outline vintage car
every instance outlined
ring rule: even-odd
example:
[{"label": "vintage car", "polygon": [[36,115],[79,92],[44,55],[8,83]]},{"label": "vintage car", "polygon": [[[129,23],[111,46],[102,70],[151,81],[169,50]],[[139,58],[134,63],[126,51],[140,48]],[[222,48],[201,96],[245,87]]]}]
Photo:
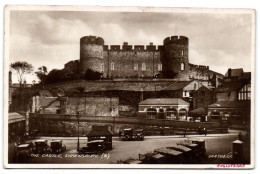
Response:
[{"label": "vintage car", "polygon": [[50,144],[51,152],[54,153],[61,153],[66,150],[66,148],[65,143],[64,145],[62,140],[52,140]]},{"label": "vintage car", "polygon": [[34,148],[34,147],[32,143],[27,143],[25,144],[21,144],[16,147],[16,150],[18,159],[20,159],[29,158],[31,154],[32,152],[33,154]]},{"label": "vintage car", "polygon": [[123,128],[122,139],[123,141],[134,140],[140,141],[144,140],[143,129],[138,129],[134,130],[133,128],[125,128],[124,130]]},{"label": "vintage car", "polygon": [[30,137],[33,138],[34,138],[38,136],[38,133],[39,131],[35,129],[33,130],[31,130],[29,134]]},{"label": "vintage car", "polygon": [[92,140],[94,141],[89,141],[86,146],[81,148],[79,151],[82,153],[93,154],[97,154],[104,151],[105,149],[105,145],[104,140]]},{"label": "vintage car", "polygon": [[36,140],[35,143],[35,153],[40,154],[48,153],[50,152],[50,148],[48,144],[48,141],[46,140]]}]

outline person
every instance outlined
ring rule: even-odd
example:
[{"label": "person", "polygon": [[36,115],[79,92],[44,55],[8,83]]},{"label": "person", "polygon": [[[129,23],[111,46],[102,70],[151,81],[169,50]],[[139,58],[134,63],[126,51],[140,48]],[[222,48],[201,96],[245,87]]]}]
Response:
[{"label": "person", "polygon": [[183,137],[185,137],[187,132],[187,128],[184,129],[184,133]]},{"label": "person", "polygon": [[198,132],[199,136],[201,133],[201,129],[202,128],[198,127]]},{"label": "person", "polygon": [[208,129],[204,128],[204,133],[206,137],[207,134],[207,130]]},{"label": "person", "polygon": [[119,133],[119,138],[121,138],[122,130],[120,128]]}]

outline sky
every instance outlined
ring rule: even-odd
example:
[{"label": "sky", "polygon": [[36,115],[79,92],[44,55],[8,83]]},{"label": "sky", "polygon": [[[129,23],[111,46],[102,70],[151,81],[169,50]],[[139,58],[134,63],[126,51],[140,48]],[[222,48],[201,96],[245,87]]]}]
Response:
[{"label": "sky", "polygon": [[[189,37],[189,59],[191,64],[205,65],[209,66],[211,70],[224,74],[228,68],[242,68],[246,71],[250,71],[251,49],[252,16],[248,14],[216,13],[153,13],[149,12],[145,13],[139,12],[101,12],[79,11],[11,11],[10,16],[10,30],[9,63],[22,60],[32,64],[36,70],[41,66],[46,66],[49,71],[55,68],[61,70],[68,61],[79,59],[79,41],[82,36],[92,35],[102,37],[105,41],[105,45],[122,45],[125,41],[132,45],[148,45],[151,41],[156,45],[162,45],[164,38],[175,35],[181,35]],[[36,75],[29,75],[27,79],[28,84],[33,80],[37,80]],[[12,82],[16,83],[17,79],[14,73]]]}]

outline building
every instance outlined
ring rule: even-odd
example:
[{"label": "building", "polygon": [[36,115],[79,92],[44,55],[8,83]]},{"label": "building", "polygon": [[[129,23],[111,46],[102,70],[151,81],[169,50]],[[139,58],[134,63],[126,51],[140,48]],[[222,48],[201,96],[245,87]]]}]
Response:
[{"label": "building", "polygon": [[78,60],[71,61],[65,64],[64,69],[68,72],[84,75],[88,69],[102,74],[103,78],[122,78],[126,79],[131,78],[169,78],[181,80],[197,79],[208,80],[214,77],[221,79],[222,75],[213,71],[209,70],[209,66],[195,65],[189,63],[189,39],[184,36],[173,36],[164,39],[163,45],[156,46],[151,43],[148,45],[129,45],[126,41],[122,46],[118,45],[104,45],[104,38],[93,36],[85,36],[80,39],[80,59]]},{"label": "building", "polygon": [[244,72],[243,69],[228,69],[228,70],[221,85],[215,90],[216,99],[216,103],[214,103],[208,106],[208,115],[210,121],[228,123],[229,127],[240,128],[250,127],[251,95],[251,72]]},{"label": "building", "polygon": [[7,137],[11,140],[15,140],[15,139],[20,137],[21,138],[24,134],[26,130],[26,117],[18,113],[14,112],[13,113],[9,113],[8,116],[8,130],[9,136]]},{"label": "building", "polygon": [[194,91],[193,96],[193,109],[202,108],[207,109],[208,105],[209,105],[215,102],[214,92],[215,88],[210,87],[212,86],[202,85],[198,90]]},{"label": "building", "polygon": [[187,120],[189,108],[189,103],[181,99],[177,98],[152,98],[143,101],[139,103],[138,114],[140,117],[152,119],[161,119],[180,120]]}]

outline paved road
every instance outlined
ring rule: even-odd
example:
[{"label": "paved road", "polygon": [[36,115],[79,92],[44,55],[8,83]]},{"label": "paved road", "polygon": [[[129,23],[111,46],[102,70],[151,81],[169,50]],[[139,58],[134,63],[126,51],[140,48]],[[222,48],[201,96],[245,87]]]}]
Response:
[{"label": "paved road", "polygon": [[[67,149],[61,156],[55,157],[34,157],[29,159],[26,163],[87,163],[115,163],[120,160],[125,160],[130,158],[137,159],[139,154],[143,154],[152,151],[157,148],[170,146],[178,142],[191,137],[196,137],[200,138],[205,139],[206,145],[207,155],[224,155],[232,151],[232,141],[236,140],[238,136],[238,132],[235,131],[228,134],[210,134],[206,136],[192,135],[187,135],[186,138],[178,136],[151,136],[145,137],[145,141],[122,141],[117,137],[113,137],[113,149],[104,153],[97,156],[78,156],[78,152],[76,151],[77,145],[77,137],[42,137],[39,139],[46,139],[50,140],[55,139],[62,139],[66,145]],[[87,138],[80,137],[80,144],[82,148],[87,142]]]}]

